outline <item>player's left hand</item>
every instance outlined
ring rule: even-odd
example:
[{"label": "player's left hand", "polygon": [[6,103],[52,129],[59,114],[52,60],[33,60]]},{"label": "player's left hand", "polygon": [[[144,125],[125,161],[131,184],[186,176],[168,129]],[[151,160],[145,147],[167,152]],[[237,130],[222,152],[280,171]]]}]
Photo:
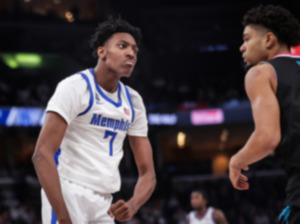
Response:
[{"label": "player's left hand", "polygon": [[248,177],[243,174],[242,175],[242,170],[246,171],[250,169],[249,168],[248,166],[243,167],[242,169],[237,167],[234,163],[234,159],[232,158],[229,165],[229,174],[230,180],[234,188],[238,190],[248,190],[249,188]]},{"label": "player's left hand", "polygon": [[137,211],[137,210],[134,205],[133,206],[130,202],[126,202],[123,200],[118,200],[116,203],[112,204],[109,210],[108,209],[108,213],[112,218],[114,217],[117,221],[122,222],[131,220]]}]

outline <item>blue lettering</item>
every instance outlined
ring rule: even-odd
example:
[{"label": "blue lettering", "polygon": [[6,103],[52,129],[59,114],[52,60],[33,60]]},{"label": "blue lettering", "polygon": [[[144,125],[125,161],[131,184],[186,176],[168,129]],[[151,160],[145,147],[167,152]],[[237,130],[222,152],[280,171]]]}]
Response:
[{"label": "blue lettering", "polygon": [[107,118],[105,117],[103,117],[101,121],[101,126],[103,127],[107,126],[106,125]]},{"label": "blue lettering", "polygon": [[122,118],[121,123],[119,127],[120,130],[123,130],[125,123],[123,119]]},{"label": "blue lettering", "polygon": [[120,124],[120,122],[121,121],[117,120],[115,122],[114,130],[118,129]]},{"label": "blue lettering", "polygon": [[131,123],[128,120],[124,121],[123,119],[119,120],[111,118],[101,116],[103,115],[101,114],[93,114],[92,118],[90,122],[91,125],[93,125],[105,127],[112,128],[110,129],[116,130],[127,131]]},{"label": "blue lettering", "polygon": [[99,125],[102,115],[100,114],[96,115],[98,114],[93,114],[92,120],[91,120],[90,124],[96,125],[100,126]]},{"label": "blue lettering", "polygon": [[129,127],[130,123],[131,122],[126,121],[126,126],[125,124],[124,130],[127,131]]},{"label": "blue lettering", "polygon": [[112,128],[114,128],[114,124],[116,120],[111,118],[108,118],[107,121],[107,127]]}]

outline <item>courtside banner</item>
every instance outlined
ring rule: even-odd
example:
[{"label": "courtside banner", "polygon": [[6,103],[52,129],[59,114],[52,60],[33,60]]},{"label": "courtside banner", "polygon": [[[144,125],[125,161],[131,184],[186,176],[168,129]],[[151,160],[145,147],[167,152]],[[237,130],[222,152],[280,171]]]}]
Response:
[{"label": "courtside banner", "polygon": [[191,124],[194,125],[205,125],[220,124],[224,122],[224,114],[222,109],[209,109],[203,110],[203,109],[201,110],[195,110],[191,111],[190,116]]},{"label": "courtside banner", "polygon": [[[187,127],[190,126],[213,125],[217,125],[237,123],[248,123],[253,121],[250,105],[227,108],[216,108],[200,109],[196,109],[189,111],[175,111],[172,113],[163,113],[159,112],[153,113],[151,112],[147,114],[148,118],[149,125],[154,126],[183,126]],[[0,106],[0,126],[13,127],[35,127],[42,126],[44,120],[45,114],[45,108],[23,107],[11,107],[9,108],[5,107],[1,108]]]},{"label": "courtside banner", "polygon": [[0,124],[1,126],[14,127],[28,127],[41,126],[43,122],[45,112],[44,108],[34,108],[16,107],[13,107],[9,108],[0,108]]}]

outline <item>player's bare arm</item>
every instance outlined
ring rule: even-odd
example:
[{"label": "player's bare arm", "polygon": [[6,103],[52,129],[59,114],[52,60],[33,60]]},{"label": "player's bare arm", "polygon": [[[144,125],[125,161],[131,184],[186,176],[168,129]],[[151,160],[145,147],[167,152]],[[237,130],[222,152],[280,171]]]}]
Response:
[{"label": "player's bare arm", "polygon": [[228,224],[227,220],[226,219],[225,215],[221,210],[217,209],[215,209],[213,215],[214,221],[215,219],[216,224]]},{"label": "player's bare arm", "polygon": [[280,118],[279,105],[275,94],[276,88],[276,77],[273,68],[268,64],[261,64],[250,69],[246,75],[245,82],[245,88],[251,104],[255,127],[250,137],[243,148],[231,158],[229,167],[230,175],[230,179],[234,187],[239,190],[245,190],[249,188],[249,185],[247,181],[247,177],[240,173],[242,169],[247,170],[248,165],[258,161],[272,153],[279,143],[281,138],[280,127]]},{"label": "player's bare arm", "polygon": [[115,219],[121,222],[125,221],[130,220],[142,205],[149,199],[151,195],[154,190],[156,183],[156,178],[153,161],[152,148],[148,138],[147,137],[143,137],[129,136],[129,139],[137,167],[139,176],[136,184],[132,198],[126,202],[122,200],[117,201],[116,203],[112,205],[109,211],[110,215],[115,217]]},{"label": "player's bare arm", "polygon": [[59,149],[62,140],[67,127],[67,123],[61,116],[56,113],[52,112],[47,112],[43,126],[36,145],[35,151],[32,158],[33,163],[41,184],[54,210],[58,220],[60,224],[70,224],[71,222],[66,206],[64,202],[60,186],[60,183],[54,157],[55,152]]}]

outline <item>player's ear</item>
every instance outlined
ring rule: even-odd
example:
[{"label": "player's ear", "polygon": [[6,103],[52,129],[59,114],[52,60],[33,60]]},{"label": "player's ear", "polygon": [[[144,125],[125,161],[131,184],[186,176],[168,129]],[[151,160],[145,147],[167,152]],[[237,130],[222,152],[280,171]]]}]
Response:
[{"label": "player's ear", "polygon": [[99,46],[97,49],[97,53],[98,57],[102,59],[103,60],[107,59],[106,58],[106,50],[103,46]]},{"label": "player's ear", "polygon": [[266,48],[270,49],[271,48],[278,42],[277,38],[273,32],[268,32],[265,36],[265,40]]}]

